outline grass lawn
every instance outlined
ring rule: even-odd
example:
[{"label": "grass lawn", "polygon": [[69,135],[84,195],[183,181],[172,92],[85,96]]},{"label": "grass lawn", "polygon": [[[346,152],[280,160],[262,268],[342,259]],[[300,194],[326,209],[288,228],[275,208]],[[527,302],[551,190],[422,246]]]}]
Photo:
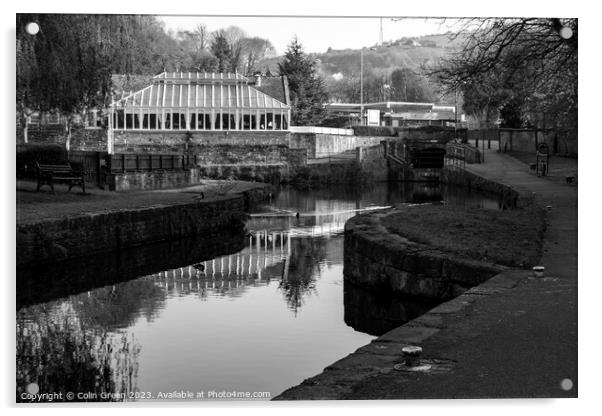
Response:
[{"label": "grass lawn", "polygon": [[425,205],[401,208],[396,212],[385,217],[382,222],[388,230],[416,242],[425,244],[435,248],[467,258],[513,267],[532,267],[538,263],[541,255],[545,225],[545,212],[529,200],[526,206],[512,210],[500,211],[444,205]]},{"label": "grass lawn", "polygon": [[124,192],[119,192],[96,189],[93,185],[86,184],[86,194],[82,194],[80,187],[74,187],[71,192],[67,192],[68,187],[64,184],[55,185],[55,194],[52,194],[48,186],[44,186],[38,193],[36,189],[36,182],[28,180],[18,180],[16,186],[16,223],[23,222],[57,219],[84,214],[136,209],[145,208],[158,205],[166,205],[195,202],[200,200],[200,192],[204,193],[204,200],[209,200],[245,191],[265,184],[251,182],[218,180],[204,180],[198,185],[180,188]]}]

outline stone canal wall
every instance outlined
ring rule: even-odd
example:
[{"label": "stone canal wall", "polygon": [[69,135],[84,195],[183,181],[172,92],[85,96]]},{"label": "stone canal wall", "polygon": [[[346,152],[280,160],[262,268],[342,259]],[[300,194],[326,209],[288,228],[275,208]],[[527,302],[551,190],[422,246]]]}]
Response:
[{"label": "stone canal wall", "polygon": [[141,171],[133,172],[115,173],[107,176],[107,182],[109,189],[117,191],[149,190],[156,189],[165,189],[199,184],[200,180],[199,170],[195,168],[179,170],[172,171],[168,170],[157,170],[150,172]]},{"label": "stone canal wall", "polygon": [[389,176],[389,169],[387,165],[387,161],[385,159],[385,146],[382,144],[378,144],[372,146],[356,148],[357,159],[360,163],[363,174],[373,180],[378,182],[383,181],[387,181]]},{"label": "stone canal wall", "polygon": [[220,229],[198,236],[131,247],[116,251],[88,254],[84,257],[46,264],[21,266],[17,268],[16,297],[17,310],[25,306],[42,303],[106,286],[128,281],[135,278],[187,266],[242,250],[246,242],[244,230],[228,230]]},{"label": "stone canal wall", "polygon": [[345,280],[365,288],[400,295],[445,300],[455,297],[472,287],[479,284],[506,269],[505,267],[468,259],[461,259],[455,256],[409,240],[396,234],[390,233],[382,223],[384,218],[395,211],[390,210],[381,212],[356,216],[347,222],[345,228],[344,272]]},{"label": "stone canal wall", "polygon": [[219,197],[213,200],[200,200],[195,202],[100,213],[88,214],[61,219],[21,224],[17,224],[17,265],[46,263],[85,256],[95,253],[120,249],[153,242],[165,241],[195,236],[202,236],[223,228],[241,229],[246,219],[245,211],[253,201],[265,199],[269,192],[268,186],[257,188],[230,196]]},{"label": "stone canal wall", "polygon": [[509,186],[505,185],[489,180],[465,170],[446,167],[440,171],[439,182],[460,186],[470,190],[475,190],[498,196],[498,199],[505,205],[511,207],[516,207],[519,202],[519,192]]}]

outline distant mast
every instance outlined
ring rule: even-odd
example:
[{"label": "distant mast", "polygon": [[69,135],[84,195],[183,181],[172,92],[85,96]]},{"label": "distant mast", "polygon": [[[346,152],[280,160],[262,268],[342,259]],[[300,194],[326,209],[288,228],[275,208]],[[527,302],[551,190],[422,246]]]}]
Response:
[{"label": "distant mast", "polygon": [[379,42],[379,46],[382,46],[383,44],[383,19],[384,18],[380,17],[380,31]]}]

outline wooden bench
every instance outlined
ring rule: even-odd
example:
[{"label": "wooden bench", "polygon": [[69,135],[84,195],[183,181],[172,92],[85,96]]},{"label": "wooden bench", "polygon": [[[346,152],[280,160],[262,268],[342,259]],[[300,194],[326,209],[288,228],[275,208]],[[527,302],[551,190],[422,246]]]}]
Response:
[{"label": "wooden bench", "polygon": [[80,186],[85,194],[85,188],[84,171],[75,171],[69,163],[59,165],[43,164],[36,162],[36,166],[38,175],[37,191],[39,191],[41,186],[45,184],[49,185],[54,194],[54,183],[57,182],[67,183],[69,187],[68,191],[70,192],[73,186]]}]

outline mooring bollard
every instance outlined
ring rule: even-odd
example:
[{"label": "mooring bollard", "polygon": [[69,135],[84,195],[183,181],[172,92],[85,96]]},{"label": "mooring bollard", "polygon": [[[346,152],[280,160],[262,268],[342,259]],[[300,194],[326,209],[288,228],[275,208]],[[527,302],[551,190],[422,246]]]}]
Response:
[{"label": "mooring bollard", "polygon": [[405,365],[408,367],[415,367],[419,365],[419,358],[422,352],[422,348],[418,346],[407,346],[402,348],[402,352],[404,356],[405,360]]},{"label": "mooring bollard", "polygon": [[537,266],[533,267],[533,270],[535,277],[543,277],[545,269],[545,267],[543,266]]}]

